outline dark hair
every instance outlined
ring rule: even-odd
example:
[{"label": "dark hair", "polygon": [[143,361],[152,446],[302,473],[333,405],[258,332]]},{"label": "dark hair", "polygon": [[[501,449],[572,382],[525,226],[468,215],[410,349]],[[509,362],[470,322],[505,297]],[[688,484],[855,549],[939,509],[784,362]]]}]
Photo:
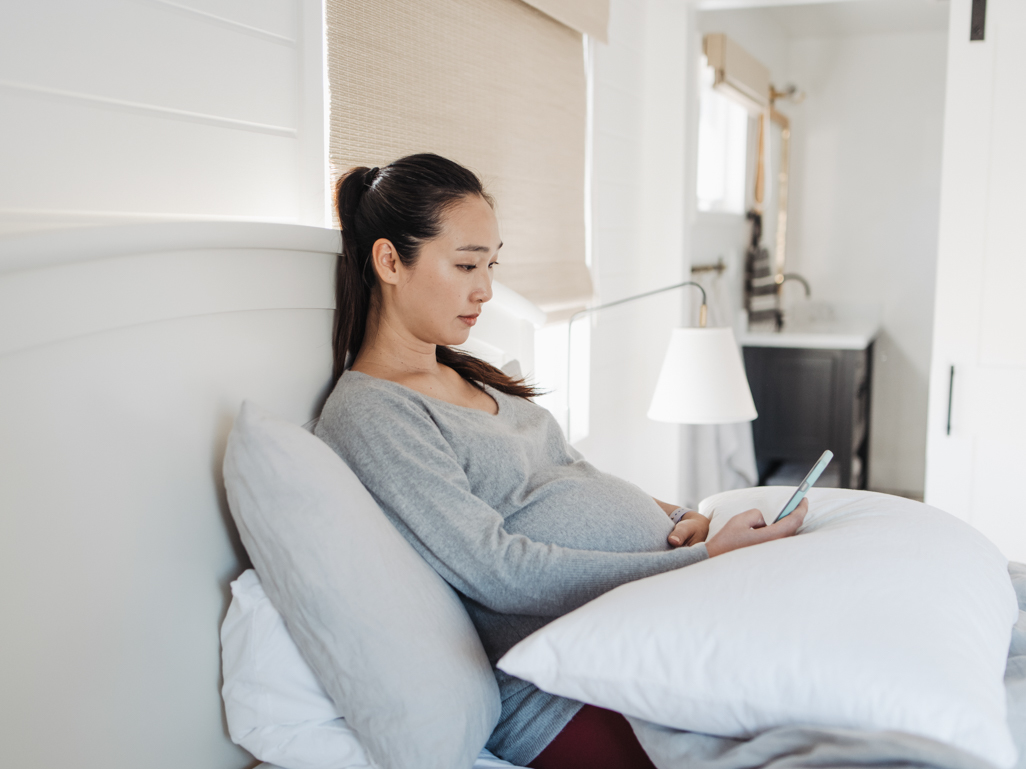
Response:
[{"label": "dark hair", "polygon": [[[333,337],[334,382],[341,378],[348,355],[356,357],[362,345],[375,277],[371,262],[371,252],[374,242],[381,238],[390,240],[403,264],[409,268],[417,261],[422,244],[440,235],[444,212],[468,196],[479,196],[492,203],[476,174],[456,163],[434,154],[425,153],[404,157],[382,168],[354,167],[339,179],[336,189],[336,207],[341,229],[343,246],[336,268],[336,307]],[[539,394],[536,389],[467,353],[439,344],[436,348],[436,359],[476,386],[486,384],[508,394],[528,398]]]}]

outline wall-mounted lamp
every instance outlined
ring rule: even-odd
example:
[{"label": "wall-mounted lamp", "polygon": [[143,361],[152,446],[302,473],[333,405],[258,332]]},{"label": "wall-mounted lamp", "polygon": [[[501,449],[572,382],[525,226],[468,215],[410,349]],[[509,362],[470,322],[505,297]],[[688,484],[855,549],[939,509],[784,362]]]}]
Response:
[{"label": "wall-mounted lamp", "polygon": [[585,315],[687,286],[694,286],[703,293],[698,328],[674,329],[648,413],[649,418],[657,421],[692,424],[721,424],[754,420],[757,414],[732,328],[706,328],[707,314],[706,292],[701,285],[693,281],[687,281],[579,311],[571,316],[568,326],[567,417],[567,436],[570,437],[570,368],[573,322]]}]

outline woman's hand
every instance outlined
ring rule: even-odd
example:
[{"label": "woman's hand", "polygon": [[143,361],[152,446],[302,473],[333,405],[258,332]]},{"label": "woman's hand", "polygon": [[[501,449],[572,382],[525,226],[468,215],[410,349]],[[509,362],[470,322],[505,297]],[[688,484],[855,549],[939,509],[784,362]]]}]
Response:
[{"label": "woman's hand", "polygon": [[779,522],[767,525],[761,511],[754,509],[748,510],[731,518],[716,535],[711,538],[707,544],[708,555],[711,557],[744,547],[794,535],[803,522],[808,509],[808,500],[804,499],[793,512]]},{"label": "woman's hand", "polygon": [[695,511],[687,511],[668,536],[668,541],[671,547],[691,546],[705,541],[709,530],[709,521],[706,517]]},{"label": "woman's hand", "polygon": [[[688,510],[681,518],[668,536],[667,540],[671,547],[689,546],[704,542],[708,534],[710,520],[695,511]],[[653,498],[657,505],[669,516],[676,512],[681,507]]]}]

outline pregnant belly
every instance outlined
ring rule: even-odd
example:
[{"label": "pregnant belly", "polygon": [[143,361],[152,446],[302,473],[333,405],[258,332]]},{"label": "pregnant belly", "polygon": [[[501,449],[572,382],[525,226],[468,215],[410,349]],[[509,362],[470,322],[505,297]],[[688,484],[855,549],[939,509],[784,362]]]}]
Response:
[{"label": "pregnant belly", "polygon": [[633,484],[589,467],[589,471],[573,476],[556,478],[540,483],[529,491],[513,513],[506,517],[505,529],[513,533],[520,533],[534,540],[571,548],[620,552],[658,551],[668,549],[666,539],[672,527],[668,518],[650,496]]}]

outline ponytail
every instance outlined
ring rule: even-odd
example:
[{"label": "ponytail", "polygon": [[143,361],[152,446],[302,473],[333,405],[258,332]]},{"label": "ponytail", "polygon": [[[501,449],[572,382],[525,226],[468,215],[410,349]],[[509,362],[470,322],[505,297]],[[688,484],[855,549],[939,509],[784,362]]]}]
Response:
[{"label": "ponytail", "polygon": [[[384,237],[391,241],[401,262],[407,267],[413,267],[423,243],[440,235],[444,211],[469,196],[477,195],[492,203],[476,174],[454,162],[433,154],[420,154],[402,158],[383,168],[356,167],[345,174],[337,182],[335,200],[342,236],[342,251],[337,260],[335,291],[336,307],[333,334],[333,382],[341,377],[349,357],[355,359],[362,345],[376,277],[372,269],[371,254],[374,241]],[[436,348],[436,359],[476,386],[488,385],[507,394],[528,398],[541,394],[538,390],[465,352],[439,344]]]},{"label": "ponytail", "polygon": [[336,207],[342,235],[342,250],[337,259],[335,282],[335,297],[336,305],[333,335],[333,381],[337,382],[345,368],[347,354],[356,355],[362,345],[371,300],[372,278],[368,273],[371,269],[370,254],[361,260],[356,235],[356,213],[362,197],[368,186],[367,177],[373,178],[370,168],[360,167],[351,170],[339,179],[336,189]]}]

